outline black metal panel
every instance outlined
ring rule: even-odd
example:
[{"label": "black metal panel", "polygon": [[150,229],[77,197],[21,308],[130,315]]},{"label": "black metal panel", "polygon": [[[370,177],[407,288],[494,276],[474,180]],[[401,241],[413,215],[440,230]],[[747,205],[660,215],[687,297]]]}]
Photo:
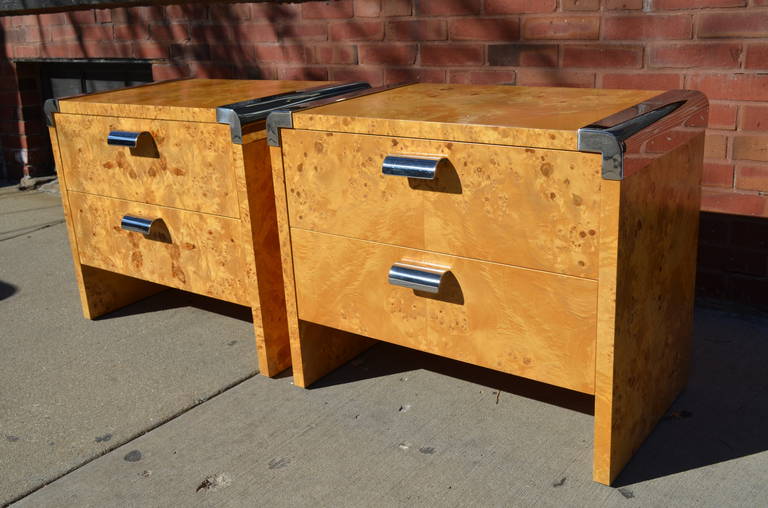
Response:
[{"label": "black metal panel", "polygon": [[62,97],[109,90],[146,83],[153,81],[151,67],[149,63],[138,60],[134,62],[123,62],[119,63],[107,62],[74,61],[68,62],[41,62],[41,88],[43,99]]},{"label": "black metal panel", "polygon": [[[0,0],[0,16],[7,15],[23,14],[58,11],[94,8],[111,8],[125,6],[160,5],[184,3],[177,0],[60,0]],[[225,0],[218,2],[215,0],[208,0],[212,3],[233,3],[239,0]],[[278,3],[289,1],[307,1],[305,0],[272,0],[273,2]]]},{"label": "black metal panel", "polygon": [[149,5],[156,4],[162,2],[147,0],[0,0],[0,15],[22,14],[51,11],[59,11],[100,7],[107,7]]}]

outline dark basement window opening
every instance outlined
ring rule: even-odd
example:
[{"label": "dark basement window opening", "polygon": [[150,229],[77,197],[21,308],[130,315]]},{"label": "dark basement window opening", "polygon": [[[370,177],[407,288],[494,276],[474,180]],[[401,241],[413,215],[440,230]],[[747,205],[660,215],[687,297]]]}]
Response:
[{"label": "dark basement window opening", "polygon": [[65,60],[61,61],[36,61],[40,68],[41,91],[43,100],[50,98],[55,98],[110,90],[152,82],[152,64],[148,61],[137,60],[103,61],[81,60]]},{"label": "dark basement window opening", "polygon": [[[22,107],[25,111],[23,119],[33,121],[37,115],[44,126],[43,104],[47,99],[64,97],[109,90],[153,82],[151,65],[157,61],[140,59],[14,59],[19,77],[18,82],[19,90],[25,94]],[[44,176],[54,173],[54,164],[49,141],[45,139],[28,150],[34,155],[34,163],[30,164],[33,176]],[[7,178],[8,170],[0,165],[0,179]],[[42,133],[47,138],[48,130],[43,128]]]}]

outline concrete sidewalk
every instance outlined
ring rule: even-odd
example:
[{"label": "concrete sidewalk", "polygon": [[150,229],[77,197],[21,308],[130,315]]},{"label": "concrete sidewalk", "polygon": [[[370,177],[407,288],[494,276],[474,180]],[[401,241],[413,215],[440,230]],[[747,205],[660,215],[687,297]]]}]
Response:
[{"label": "concrete sidewalk", "polygon": [[[275,380],[251,375],[253,361],[250,325],[237,307],[175,293],[170,305],[157,296],[95,323],[81,318],[61,226],[54,226],[32,233],[25,248],[12,249],[0,242],[3,263],[0,278],[21,289],[0,302],[5,355],[0,360],[0,455],[0,499],[12,499],[27,490],[39,488],[18,502],[19,506],[707,506],[760,506],[768,496],[768,433],[768,378],[764,364],[768,353],[768,316],[735,314],[702,306],[696,312],[694,369],[690,384],[612,488],[591,482],[592,418],[590,397],[382,343],[306,391],[293,386],[289,375]],[[56,452],[46,452],[47,441],[70,444]],[[195,406],[196,393],[204,397],[220,393]],[[114,435],[109,442],[94,442],[108,432]]]},{"label": "concrete sidewalk", "polygon": [[11,186],[0,190],[0,378],[0,505],[51,481],[70,470],[135,437],[231,385],[255,374],[257,368],[249,309],[171,290],[93,322],[82,317],[59,196],[36,192],[20,192]]}]

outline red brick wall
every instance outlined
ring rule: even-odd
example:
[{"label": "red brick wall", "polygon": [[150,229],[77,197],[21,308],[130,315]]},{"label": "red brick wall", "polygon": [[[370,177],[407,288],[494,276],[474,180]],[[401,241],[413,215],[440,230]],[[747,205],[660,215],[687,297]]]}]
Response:
[{"label": "red brick wall", "polygon": [[[153,58],[156,79],[186,76],[334,79],[364,79],[376,84],[412,79],[441,82],[639,88],[695,88],[704,91],[711,100],[710,128],[706,147],[703,210],[768,217],[768,0],[342,0],[333,2],[210,4],[192,4],[94,10],[0,18],[6,58]],[[16,82],[26,82],[5,60],[0,62],[3,77],[0,92],[0,136],[10,177],[19,178],[22,170],[18,155],[27,153],[32,174],[47,170],[35,155],[41,142],[38,110],[34,89],[20,94]]]}]

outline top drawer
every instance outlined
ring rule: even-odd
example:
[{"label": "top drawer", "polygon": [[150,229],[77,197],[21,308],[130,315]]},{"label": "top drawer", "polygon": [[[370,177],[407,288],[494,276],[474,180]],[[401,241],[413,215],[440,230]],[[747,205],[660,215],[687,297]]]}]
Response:
[{"label": "top drawer", "polygon": [[[66,185],[68,189],[87,193],[232,217],[239,217],[238,202],[232,165],[232,146],[227,125],[221,124],[171,121],[60,114],[55,118]],[[149,132],[154,143],[135,149],[107,144],[107,136],[112,131]]]},{"label": "top drawer", "polygon": [[[590,278],[597,278],[597,262],[601,155],[575,152],[355,134],[285,129],[282,134],[285,173],[290,223],[294,227],[420,249]],[[387,155],[444,157],[434,181],[382,174],[382,162]]]}]

